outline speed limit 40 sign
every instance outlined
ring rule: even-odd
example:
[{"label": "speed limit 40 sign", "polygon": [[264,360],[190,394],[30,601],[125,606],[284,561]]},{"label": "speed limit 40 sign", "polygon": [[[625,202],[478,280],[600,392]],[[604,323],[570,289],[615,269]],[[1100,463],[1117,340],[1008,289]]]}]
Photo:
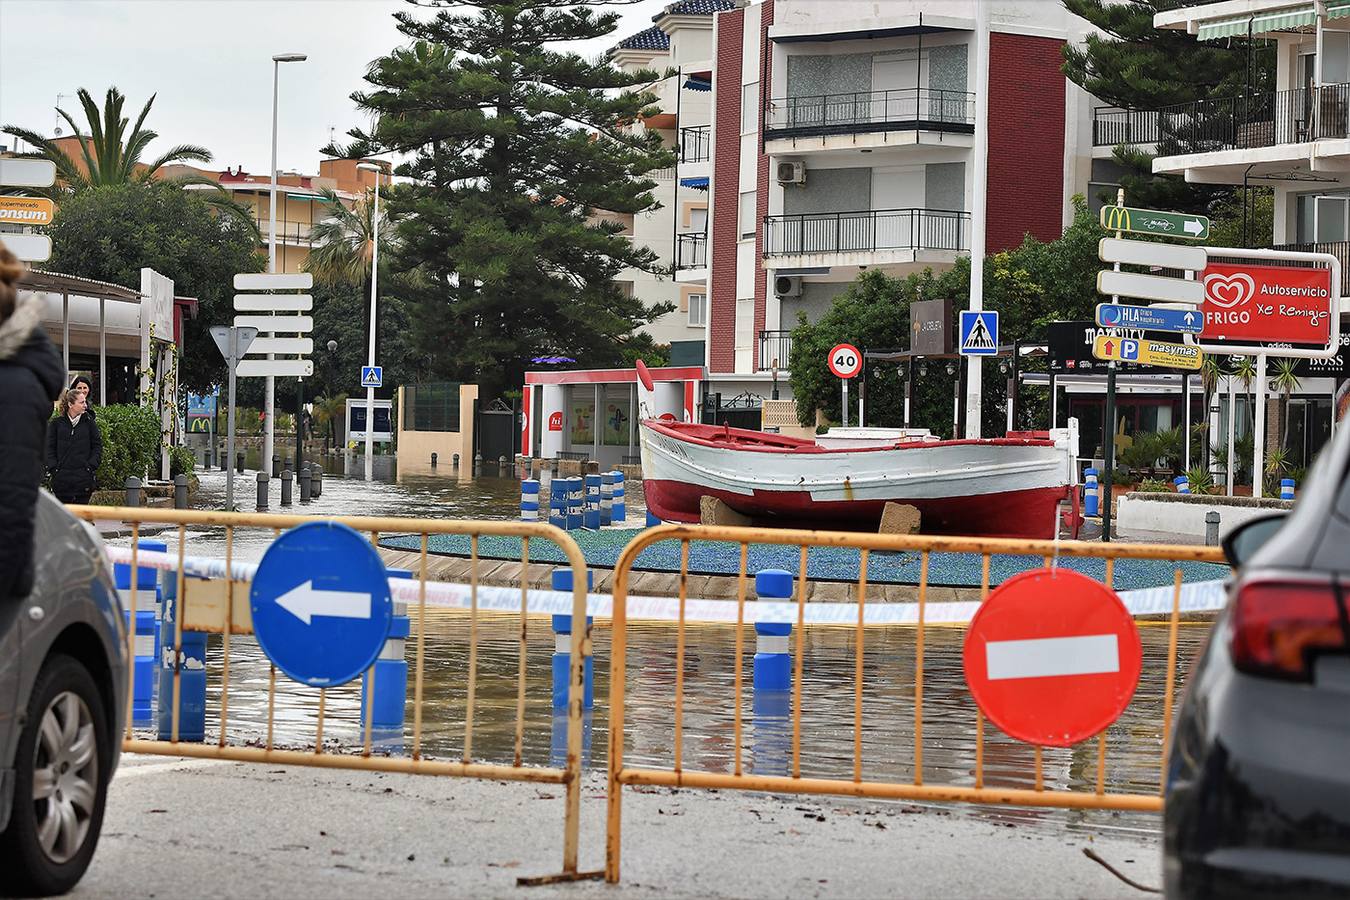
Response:
[{"label": "speed limit 40 sign", "polygon": [[850,379],[857,376],[860,372],[862,367],[862,354],[854,345],[846,343],[838,344],[830,351],[827,364],[834,375],[843,379]]}]

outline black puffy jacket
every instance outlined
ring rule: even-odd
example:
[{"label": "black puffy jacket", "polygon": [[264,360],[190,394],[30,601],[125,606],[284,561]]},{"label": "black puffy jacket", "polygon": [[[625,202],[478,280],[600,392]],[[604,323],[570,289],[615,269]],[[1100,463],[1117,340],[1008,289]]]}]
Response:
[{"label": "black puffy jacket", "polygon": [[73,425],[67,416],[59,415],[48,423],[46,442],[45,463],[51,478],[52,491],[60,499],[92,491],[95,486],[95,472],[101,463],[102,449],[101,435],[95,419],[86,412]]},{"label": "black puffy jacket", "polygon": [[12,316],[0,324],[0,432],[0,601],[17,596],[26,596],[31,589],[34,521],[37,493],[43,477],[45,428],[52,411],[52,406],[64,384],[63,362],[41,327],[41,303],[33,296],[22,296]]}]

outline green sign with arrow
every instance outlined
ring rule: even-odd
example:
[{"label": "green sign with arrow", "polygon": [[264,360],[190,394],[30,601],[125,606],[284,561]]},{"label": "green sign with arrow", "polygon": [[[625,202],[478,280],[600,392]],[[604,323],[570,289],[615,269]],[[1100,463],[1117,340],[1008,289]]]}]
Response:
[{"label": "green sign with arrow", "polygon": [[1205,216],[1118,206],[1104,206],[1100,213],[1100,223],[1106,230],[1196,240],[1206,240],[1210,233],[1210,220]]}]

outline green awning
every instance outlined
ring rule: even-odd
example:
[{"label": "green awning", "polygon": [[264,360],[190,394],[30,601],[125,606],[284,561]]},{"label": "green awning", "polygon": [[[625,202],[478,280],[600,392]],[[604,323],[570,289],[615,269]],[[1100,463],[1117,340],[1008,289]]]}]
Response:
[{"label": "green awning", "polygon": [[[1197,40],[1207,40],[1251,34],[1256,36],[1271,32],[1311,26],[1315,25],[1317,17],[1312,4],[1308,3],[1253,15],[1218,19],[1200,24],[1197,33]],[[1339,16],[1350,15],[1350,5],[1336,4]],[[1329,10],[1329,18],[1333,15]]]}]

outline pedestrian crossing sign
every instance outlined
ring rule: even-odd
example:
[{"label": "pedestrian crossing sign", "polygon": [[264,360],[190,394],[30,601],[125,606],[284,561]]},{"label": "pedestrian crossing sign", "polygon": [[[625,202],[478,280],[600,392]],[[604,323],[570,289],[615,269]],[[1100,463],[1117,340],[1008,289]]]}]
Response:
[{"label": "pedestrian crossing sign", "polygon": [[378,388],[382,387],[382,366],[363,366],[361,372],[361,386],[364,388]]},{"label": "pedestrian crossing sign", "polygon": [[998,347],[998,311],[961,311],[960,316],[959,351],[960,355],[996,355]]}]

